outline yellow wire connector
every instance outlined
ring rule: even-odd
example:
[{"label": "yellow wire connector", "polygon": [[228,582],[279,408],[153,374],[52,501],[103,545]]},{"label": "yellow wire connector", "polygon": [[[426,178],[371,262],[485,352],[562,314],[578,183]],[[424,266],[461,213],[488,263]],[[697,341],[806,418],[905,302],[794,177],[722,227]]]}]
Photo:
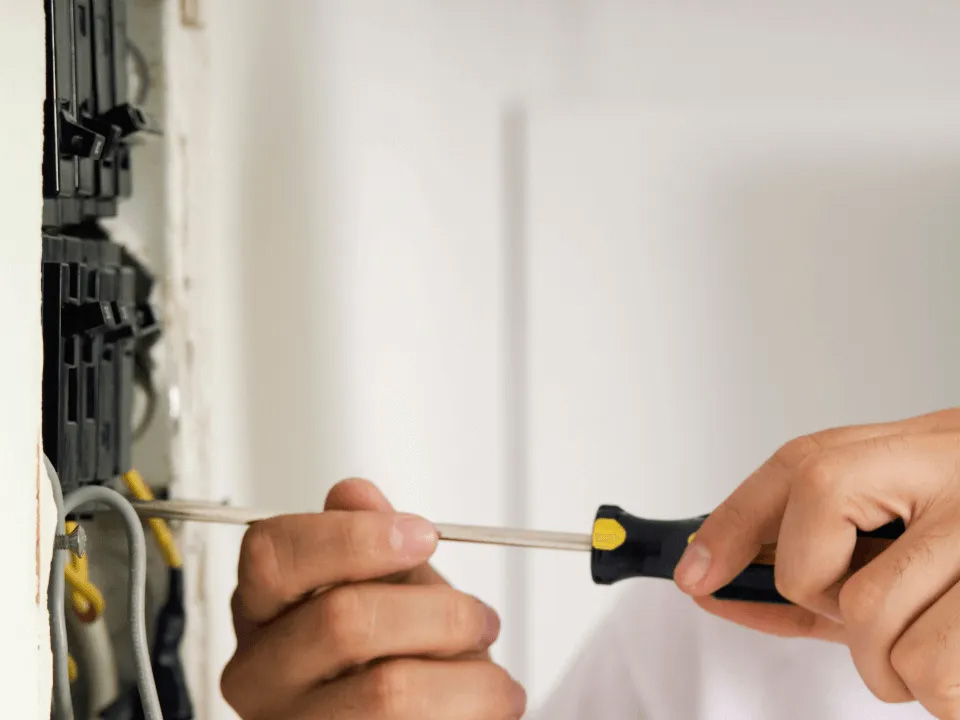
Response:
[{"label": "yellow wire connector", "polygon": [[[182,559],[171,531],[166,521],[160,518],[150,518],[148,521],[165,561],[170,568],[182,568]],[[155,499],[152,492],[137,470],[131,470],[123,475],[123,479],[129,490],[139,501],[151,501]]]}]

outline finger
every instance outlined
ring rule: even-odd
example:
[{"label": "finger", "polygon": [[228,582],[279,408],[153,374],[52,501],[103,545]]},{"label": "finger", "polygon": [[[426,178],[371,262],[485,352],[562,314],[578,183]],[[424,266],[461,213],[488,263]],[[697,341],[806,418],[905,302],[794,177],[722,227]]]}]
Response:
[{"label": "finger", "polygon": [[943,486],[955,475],[957,446],[954,434],[941,433],[928,435],[888,436],[867,440],[826,451],[801,469],[793,485],[777,543],[776,577],[778,590],[790,600],[809,609],[836,618],[840,617],[839,586],[849,571],[857,541],[857,530],[873,530],[899,517],[908,524],[928,507],[928,501],[918,499],[940,497]]},{"label": "finger", "polygon": [[266,622],[316,589],[344,582],[367,580],[410,569],[424,563],[437,547],[437,532],[429,522],[416,516],[364,511],[356,512],[329,511],[317,514],[279,516],[255,523],[249,528],[242,542],[238,573],[239,605],[244,618],[257,623]]},{"label": "finger", "polygon": [[865,683],[876,696],[887,702],[904,702],[914,698],[891,663],[891,654],[898,639],[937,599],[951,588],[960,576],[960,558],[955,551],[958,541],[956,505],[949,508],[937,507],[937,518],[926,515],[911,524],[904,534],[874,560],[861,569],[842,585],[839,596],[840,612],[847,630],[847,641],[854,661]]},{"label": "finger", "polygon": [[292,697],[319,683],[341,675],[345,670],[384,658],[404,656],[452,657],[488,649],[499,633],[500,623],[496,613],[476,598],[442,585],[422,586],[364,583],[340,586],[310,599],[283,615],[260,632],[256,641],[232,660],[224,682],[244,706],[258,711],[257,704],[273,697]]},{"label": "finger", "polygon": [[257,626],[256,624],[244,617],[240,603],[239,594],[236,588],[231,597],[231,610],[235,635],[237,639],[238,647],[243,646],[250,635]]},{"label": "finger", "polygon": [[960,718],[960,619],[960,586],[954,585],[920,616],[895,644],[890,657],[894,668],[911,693],[936,718]]},{"label": "finger", "polygon": [[319,717],[338,720],[514,720],[523,716],[526,704],[525,692],[502,668],[487,661],[439,661],[416,659],[397,659],[378,664],[363,672],[345,677],[310,693],[288,716],[290,720],[314,720]]},{"label": "finger", "polygon": [[[381,491],[372,483],[363,479],[354,478],[342,481],[332,488],[327,497],[325,508],[329,510],[342,510],[346,511],[369,510],[389,512],[394,510],[393,506]],[[393,583],[430,584],[442,583],[447,584],[446,580],[429,564],[425,563],[415,568],[384,578],[385,581]]]},{"label": "finger", "polygon": [[785,445],[739,486],[704,522],[676,568],[675,579],[680,588],[693,595],[704,595],[714,592],[737,576],[756,556],[762,544],[776,541],[790,491],[791,481],[798,468],[807,460],[833,448],[896,434],[907,435],[938,430],[945,427],[960,426],[960,412],[950,410],[916,417],[901,422],[838,428],[795,439]]},{"label": "finger", "polygon": [[711,596],[695,597],[695,602],[709,613],[742,626],[768,634],[783,637],[805,637],[841,643],[845,641],[845,631],[843,626],[809,610],[796,606],[724,600],[719,600]]},{"label": "finger", "polygon": [[325,504],[325,510],[336,510],[351,511],[366,510],[384,512],[393,512],[394,508],[389,501],[376,485],[364,479],[358,478],[351,478],[337,483],[328,493]]}]

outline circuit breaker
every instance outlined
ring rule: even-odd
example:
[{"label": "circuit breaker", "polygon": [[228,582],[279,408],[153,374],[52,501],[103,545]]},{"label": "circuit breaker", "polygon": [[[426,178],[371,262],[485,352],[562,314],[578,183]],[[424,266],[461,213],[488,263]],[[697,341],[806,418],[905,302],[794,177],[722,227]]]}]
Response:
[{"label": "circuit breaker", "polygon": [[130,141],[148,125],[144,113],[128,101],[127,72],[126,0],[46,0],[46,42],[47,85],[44,118],[42,269],[42,322],[44,346],[43,404],[43,440],[47,453],[59,474],[65,493],[88,483],[106,482],[131,468],[132,416],[135,369],[144,365],[147,351],[160,331],[149,297],[154,282],[147,271],[127,250],[111,240],[98,221],[116,214],[118,201],[131,194]]}]

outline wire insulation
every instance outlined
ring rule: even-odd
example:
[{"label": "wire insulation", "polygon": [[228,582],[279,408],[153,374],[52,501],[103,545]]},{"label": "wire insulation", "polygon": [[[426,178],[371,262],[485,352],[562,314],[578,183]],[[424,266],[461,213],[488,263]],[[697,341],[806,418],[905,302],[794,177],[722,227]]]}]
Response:
[{"label": "wire insulation", "polygon": [[[182,567],[182,559],[171,531],[166,521],[161,518],[149,518],[149,524],[165,561],[170,568],[177,569]],[[155,499],[153,493],[138,471],[133,469],[123,475],[123,479],[132,494],[140,501],[151,501]]]},{"label": "wire insulation", "polygon": [[[65,576],[73,591],[73,601],[74,609],[79,617],[89,623],[104,613],[105,605],[105,600],[100,590],[88,579],[81,574],[74,565],[68,564],[65,568]],[[78,598],[84,602],[78,604]]]},{"label": "wire insulation", "polygon": [[153,421],[159,402],[157,394],[149,375],[149,370],[143,370],[144,377],[135,380],[135,387],[141,387],[146,397],[145,400],[146,405],[140,418],[136,424],[133,431],[133,440],[138,441],[143,437]]},{"label": "wire insulation", "polygon": [[[82,593],[75,589],[71,590],[71,597],[75,615],[82,617],[89,617],[91,621],[95,617],[94,612],[89,603]],[[69,568],[73,567],[80,578],[88,580],[88,560],[86,552],[81,558],[71,551],[67,565],[68,573],[67,581],[70,582],[69,573]],[[68,535],[79,525],[74,521],[66,521],[65,526],[65,530]]]},{"label": "wire insulation", "polygon": [[[64,605],[64,596],[66,552],[55,548],[53,552],[50,581],[48,593],[48,609],[50,615],[54,673],[53,683],[54,715],[57,720],[75,720],[70,687],[66,625]],[[48,457],[44,454],[44,463],[51,486],[57,511],[56,534],[61,535],[65,534],[65,523],[66,511],[59,476]]]},{"label": "wire insulation", "polygon": [[[144,532],[138,516],[129,502],[120,494],[106,487],[86,486],[68,495],[64,504],[64,512],[70,514],[87,503],[96,502],[108,505],[119,513],[126,526],[129,552],[129,623],[131,630],[138,684],[145,720],[162,720],[161,708],[151,666],[146,626],[145,607],[146,581],[146,548]],[[61,594],[60,608],[62,617],[63,599]]]}]

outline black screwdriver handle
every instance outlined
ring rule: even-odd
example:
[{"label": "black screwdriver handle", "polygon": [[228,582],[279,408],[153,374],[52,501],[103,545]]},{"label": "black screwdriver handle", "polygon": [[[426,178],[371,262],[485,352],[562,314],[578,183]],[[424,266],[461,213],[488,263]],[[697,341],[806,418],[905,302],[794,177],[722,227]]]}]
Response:
[{"label": "black screwdriver handle", "polygon": [[[594,583],[608,585],[631,577],[651,577],[671,579],[681,556],[707,516],[676,520],[653,520],[636,517],[613,505],[603,505],[597,510],[592,537],[591,570]],[[752,563],[730,583],[714,593],[714,598],[771,603],[789,603],[777,590],[774,581],[775,545],[765,545]],[[858,540],[851,567],[860,568],[874,558],[905,530],[903,522],[898,520],[871,532],[858,531]]]}]

